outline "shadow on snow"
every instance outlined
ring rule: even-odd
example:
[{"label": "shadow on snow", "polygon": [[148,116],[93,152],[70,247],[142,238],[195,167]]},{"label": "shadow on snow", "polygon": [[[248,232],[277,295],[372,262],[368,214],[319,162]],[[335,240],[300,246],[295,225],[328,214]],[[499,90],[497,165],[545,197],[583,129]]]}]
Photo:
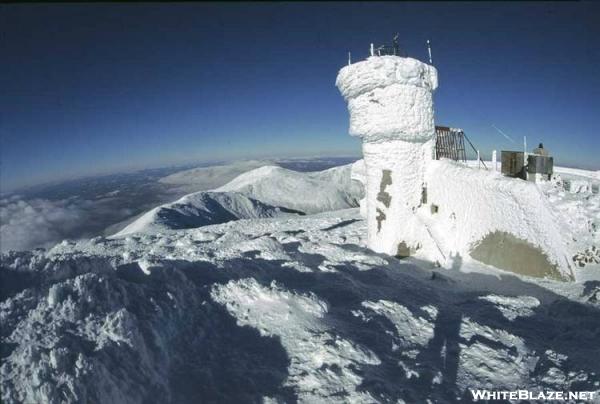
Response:
[{"label": "shadow on snow", "polygon": [[[427,398],[440,402],[470,401],[470,395],[457,385],[461,345],[478,342],[494,348],[503,343],[477,335],[466,341],[460,334],[461,324],[466,317],[483,326],[506,331],[523,340],[528,349],[540,358],[529,377],[535,378],[554,366],[542,353],[551,350],[568,357],[561,370],[566,374],[572,371],[600,374],[600,310],[596,307],[572,301],[543,288],[510,275],[496,276],[456,271],[462,263],[461,257],[455,257],[454,271],[423,269],[421,264],[400,261],[381,255],[391,264],[362,271],[350,262],[335,266],[336,272],[321,272],[316,268],[326,259],[321,255],[298,252],[299,243],[285,244],[286,252],[312,268],[315,272],[302,272],[283,266],[284,262],[260,259],[250,252],[246,258],[232,259],[219,264],[178,260],[164,261],[151,269],[147,276],[136,263],[123,265],[112,273],[103,272],[99,275],[127,289],[133,298],[112,303],[125,308],[141,320],[148,319],[150,324],[164,321],[170,347],[161,346],[151,329],[143,330],[150,346],[170,360],[168,382],[172,397],[161,397],[176,403],[211,402],[260,402],[265,395],[287,402],[296,402],[296,394],[285,382],[290,361],[278,338],[261,336],[254,328],[237,326],[235,319],[221,306],[211,301],[210,292],[213,285],[245,278],[254,278],[267,288],[274,279],[280,286],[297,293],[313,293],[328,304],[328,311],[323,321],[338,336],[370,349],[382,362],[378,365],[359,365],[353,370],[362,376],[361,389],[382,402],[395,402],[399,398],[412,402],[422,402]],[[429,305],[437,309],[432,337],[412,360],[393,347],[399,338],[395,325],[383,315],[371,313],[368,324],[352,311],[366,311],[362,302],[381,300],[395,302],[404,306],[415,316],[424,317],[423,307]],[[505,296],[533,296],[541,302],[531,316],[508,320],[493,303],[479,298],[490,294]],[[157,314],[153,307],[130,303],[155,299],[161,308],[169,307],[164,289],[180,296],[176,300],[185,307]],[[582,380],[568,386],[571,390],[596,390],[592,380]],[[16,275],[2,269],[2,281],[9,280],[11,292],[18,289]],[[418,370],[418,375],[410,375],[400,364],[400,360]],[[160,393],[148,396],[148,400],[161,399]],[[342,247],[355,251],[361,247],[348,245]],[[597,291],[598,285],[589,284],[586,288]],[[512,353],[517,348],[502,346]],[[441,373],[441,382],[433,380]]]},{"label": "shadow on snow", "polygon": [[[164,266],[181,270],[190,281],[202,288],[250,277],[267,287],[275,280],[280,286],[298,293],[313,293],[328,304],[328,312],[324,320],[333,332],[343,338],[368,348],[376,354],[381,361],[380,365],[365,365],[356,371],[364,378],[360,388],[384,402],[394,402],[400,398],[414,402],[429,398],[442,402],[450,402],[460,398],[470,402],[470,393],[457,387],[457,377],[461,344],[483,343],[493,348],[502,347],[516,355],[516,348],[476,335],[467,340],[461,337],[460,330],[463,319],[468,318],[480,325],[506,331],[523,340],[528,349],[541,357],[530,377],[535,378],[553,366],[542,354],[548,350],[566,355],[568,359],[562,370],[566,375],[572,370],[600,374],[600,349],[597,343],[600,333],[600,311],[594,307],[569,300],[548,290],[510,275],[499,277],[477,273],[463,273],[456,271],[424,270],[413,263],[398,261],[366,271],[359,270],[351,263],[336,266],[337,272],[321,272],[316,268],[326,257],[296,251],[296,255],[304,264],[309,263],[315,272],[301,272],[283,266],[284,262],[263,260],[248,252],[249,258],[227,260],[219,269],[211,264],[180,261],[165,262]],[[367,325],[351,312],[364,309],[362,302],[380,300],[392,301],[407,307],[414,315],[423,316],[422,306],[432,305],[439,311],[434,322],[434,335],[426,346],[422,348],[411,364],[419,369],[419,376],[409,376],[398,361],[409,361],[400,350],[391,349],[397,336],[396,327],[384,316],[375,314]],[[479,298],[491,294],[506,296],[534,296],[541,302],[530,317],[519,317],[511,321],[504,317],[495,304]],[[593,379],[572,384],[569,388],[580,390],[594,390]],[[298,244],[286,245],[286,251],[293,256]],[[457,255],[453,269],[459,269],[463,259]],[[442,382],[433,382],[437,373],[442,375]],[[253,348],[252,352],[259,356],[262,350]],[[222,346],[225,351],[230,349],[230,343]],[[261,354],[270,355],[270,350],[264,350]],[[356,251],[356,245],[348,248]],[[293,400],[288,394],[286,401]]]}]

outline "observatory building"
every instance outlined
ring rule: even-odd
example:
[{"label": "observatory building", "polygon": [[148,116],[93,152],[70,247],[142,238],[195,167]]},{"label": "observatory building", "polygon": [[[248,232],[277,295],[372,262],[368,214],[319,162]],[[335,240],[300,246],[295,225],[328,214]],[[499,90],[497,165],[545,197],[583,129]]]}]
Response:
[{"label": "observatory building", "polygon": [[[438,86],[438,72],[433,66],[413,58],[401,56],[396,41],[393,47],[371,47],[370,58],[342,67],[337,76],[336,85],[347,103],[350,118],[349,133],[361,138],[364,159],[353,165],[353,177],[364,183],[366,194],[361,203],[361,214],[367,218],[367,245],[372,250],[402,258],[414,255],[447,267],[460,266],[463,258],[467,256],[501,269],[533,276],[569,279],[573,276],[567,256],[568,235],[561,233],[556,216],[548,207],[535,183],[507,177],[492,170],[471,168],[464,163],[464,139],[474,148],[462,130],[434,125],[433,93]],[[547,173],[548,157],[539,152],[534,159],[536,169]],[[523,161],[517,167],[522,171]]]},{"label": "observatory building", "polygon": [[428,238],[427,231],[414,212],[422,202],[426,164],[432,159],[435,133],[432,94],[437,87],[437,72],[434,67],[412,58],[386,55],[370,57],[366,60],[344,67],[338,74],[336,85],[347,102],[350,115],[350,134],[361,137],[366,173],[366,210],[368,226],[368,245],[373,251],[403,256],[421,247]]}]

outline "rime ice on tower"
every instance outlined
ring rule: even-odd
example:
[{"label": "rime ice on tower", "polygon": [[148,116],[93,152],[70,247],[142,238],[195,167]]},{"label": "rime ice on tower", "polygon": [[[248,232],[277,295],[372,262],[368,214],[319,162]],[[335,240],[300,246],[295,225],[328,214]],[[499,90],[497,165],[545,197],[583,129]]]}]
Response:
[{"label": "rime ice on tower", "polygon": [[464,256],[502,269],[530,276],[573,279],[569,258],[569,246],[574,237],[569,235],[556,212],[550,208],[542,191],[533,183],[505,177],[494,171],[478,170],[445,158],[434,160],[435,132],[432,95],[438,84],[436,68],[415,59],[397,56],[396,46],[392,55],[378,55],[342,68],[337,76],[336,85],[347,102],[350,115],[350,134],[361,137],[364,159],[353,165],[352,177],[365,184],[366,196],[361,203],[361,214],[367,218],[369,248],[375,251],[401,257],[413,254],[446,267],[460,268]]},{"label": "rime ice on tower", "polygon": [[366,208],[368,228],[368,246],[375,251],[393,255],[406,256],[421,248],[429,252],[428,256],[435,255],[435,244],[426,227],[416,215],[416,209],[420,206],[423,197],[425,169],[432,157],[435,133],[432,94],[437,87],[437,69],[410,57],[390,56],[371,56],[366,60],[343,67],[337,76],[336,85],[347,102],[350,115],[350,135],[362,137],[364,158],[366,169]]}]

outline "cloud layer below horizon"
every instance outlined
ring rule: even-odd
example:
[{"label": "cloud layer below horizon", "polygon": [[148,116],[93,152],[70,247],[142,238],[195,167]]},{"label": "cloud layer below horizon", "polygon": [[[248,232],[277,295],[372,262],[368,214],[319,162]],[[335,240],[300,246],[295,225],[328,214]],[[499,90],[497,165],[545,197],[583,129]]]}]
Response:
[{"label": "cloud layer below horizon", "polygon": [[97,201],[83,200],[75,197],[61,200],[36,199],[26,200],[22,199],[18,196],[14,196],[0,200],[0,252],[11,250],[27,250],[39,247],[48,248],[65,239],[75,239],[94,236],[102,232],[109,217],[117,221],[131,215],[131,210],[126,208],[114,211],[106,199]]}]

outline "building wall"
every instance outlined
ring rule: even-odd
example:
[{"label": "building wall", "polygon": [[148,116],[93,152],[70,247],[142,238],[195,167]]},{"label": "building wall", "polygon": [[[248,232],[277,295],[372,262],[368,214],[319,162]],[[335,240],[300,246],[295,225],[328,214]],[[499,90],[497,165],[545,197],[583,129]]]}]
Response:
[{"label": "building wall", "polygon": [[437,69],[415,59],[391,56],[369,58],[341,69],[335,82],[347,102],[350,116],[349,133],[362,138],[366,184],[366,214],[368,225],[368,246],[375,251],[395,255],[405,255],[405,250],[416,251],[427,247],[433,242],[424,225],[415,213],[420,205],[426,166],[432,159],[435,132],[432,93],[437,87]]}]

